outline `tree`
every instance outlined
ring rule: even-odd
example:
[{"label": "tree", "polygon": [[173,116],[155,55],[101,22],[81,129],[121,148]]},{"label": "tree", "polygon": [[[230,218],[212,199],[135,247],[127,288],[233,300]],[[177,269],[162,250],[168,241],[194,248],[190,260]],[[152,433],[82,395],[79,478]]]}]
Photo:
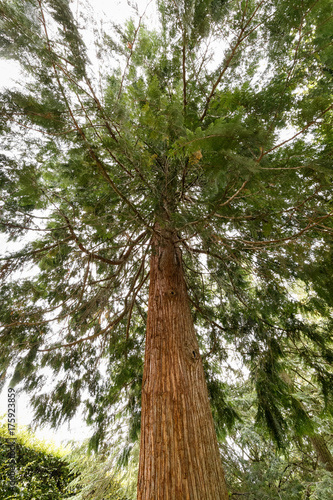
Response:
[{"label": "tree", "polygon": [[8,432],[6,423],[4,421],[0,428],[0,480],[2,499],[21,498],[27,500],[61,500],[68,498],[75,500],[92,499],[125,500],[122,487],[116,477],[115,465],[112,457],[98,457],[88,453],[86,442],[81,445],[73,443],[65,447],[59,447],[52,443],[37,438],[32,432],[19,426],[15,434],[15,474],[14,487],[10,485],[9,478],[11,466],[9,459],[11,454],[13,439]]},{"label": "tree", "polygon": [[[230,390],[239,410],[241,421],[236,423],[228,438],[222,445],[226,477],[231,497],[245,496],[250,499],[267,498],[271,499],[300,500],[305,498],[313,500],[318,499],[328,500],[332,495],[333,474],[327,471],[327,464],[322,462],[320,454],[312,442],[313,438],[317,439],[319,428],[322,433],[319,441],[326,442],[324,447],[329,453],[329,447],[332,448],[332,420],[327,414],[322,418],[322,404],[320,395],[311,384],[307,384],[303,379],[297,378],[294,383],[293,397],[298,396],[299,401],[303,401],[302,407],[307,409],[308,419],[311,414],[310,420],[295,428],[284,410],[284,415],[288,424],[285,430],[285,437],[286,445],[282,448],[277,446],[267,430],[256,426],[257,402],[253,383],[249,380],[239,378]],[[325,441],[324,436],[330,438]]]},{"label": "tree", "polygon": [[[191,0],[158,1],[160,27],[153,32],[144,25],[144,15],[97,35],[97,51],[104,72],[99,83],[90,60],[80,24],[88,19],[76,20],[67,0],[0,1],[2,56],[18,60],[29,77],[21,89],[6,90],[1,96],[3,145],[1,182],[2,190],[1,226],[11,240],[34,235],[19,251],[3,257],[1,297],[1,342],[3,379],[15,367],[12,383],[22,383],[31,394],[37,420],[58,423],[73,416],[80,404],[85,405],[87,421],[97,429],[90,445],[97,447],[106,440],[115,414],[128,415],[130,443],[141,434],[138,498],[228,498],[214,427],[221,430],[231,426],[238,416],[226,396],[221,378],[232,348],[243,366],[248,368],[257,391],[258,421],[266,425],[274,439],[282,446],[287,414],[296,427],[305,418],[283,376],[290,352],[322,388],[327,408],[331,404],[332,380],[331,303],[327,299],[331,285],[332,194],[332,14],[330,0],[279,1]],[[289,289],[298,282],[308,288],[306,305],[292,297]],[[45,366],[54,371],[54,387],[50,394],[39,391],[45,384]],[[322,320],[317,325],[309,318],[319,307]],[[324,264],[314,262],[318,255]]]},{"label": "tree", "polygon": [[62,500],[65,498],[69,498],[73,495],[75,490],[72,487],[69,492],[69,485],[74,478],[67,460],[68,450],[57,448],[53,445],[39,440],[31,433],[24,429],[19,429],[16,435],[15,446],[15,475],[14,488],[10,486],[9,479],[9,471],[11,467],[9,463],[10,450],[10,446],[8,442],[9,435],[5,424],[3,423],[0,429],[0,476],[1,494],[3,499],[18,498],[28,500],[37,498],[43,500]]},{"label": "tree", "polygon": [[74,477],[67,487],[67,491],[74,493],[69,497],[73,500],[128,500],[129,497],[126,495],[120,481],[117,476],[117,468],[112,455],[102,456],[89,453],[87,441],[80,446],[74,443],[72,452],[67,458],[69,463],[69,467]]}]

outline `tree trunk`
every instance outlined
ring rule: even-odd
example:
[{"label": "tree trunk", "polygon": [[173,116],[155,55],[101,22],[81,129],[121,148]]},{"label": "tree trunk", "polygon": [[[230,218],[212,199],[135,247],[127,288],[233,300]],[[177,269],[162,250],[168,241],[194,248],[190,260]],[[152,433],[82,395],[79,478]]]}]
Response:
[{"label": "tree trunk", "polygon": [[333,457],[329,449],[328,448],[325,439],[320,435],[316,434],[312,436],[309,436],[309,439],[314,449],[318,455],[319,460],[327,471],[333,472]]},{"label": "tree trunk", "polygon": [[[329,449],[323,436],[319,434],[312,434],[314,435],[306,434],[313,448],[317,454],[319,460],[327,471],[333,472],[333,457]],[[293,387],[293,383],[289,375],[283,371],[282,376],[285,381],[289,386]],[[310,418],[303,404],[300,401],[299,403],[309,418]]]},{"label": "tree trunk", "polygon": [[163,229],[160,237],[155,236],[153,242],[153,252],[151,257],[150,282],[145,357],[142,391],[142,409],[140,454],[138,484],[138,500],[227,500],[228,496],[208,397],[208,393],[201,359],[188,301],[188,296],[183,274],[181,253],[175,244],[175,235]]}]

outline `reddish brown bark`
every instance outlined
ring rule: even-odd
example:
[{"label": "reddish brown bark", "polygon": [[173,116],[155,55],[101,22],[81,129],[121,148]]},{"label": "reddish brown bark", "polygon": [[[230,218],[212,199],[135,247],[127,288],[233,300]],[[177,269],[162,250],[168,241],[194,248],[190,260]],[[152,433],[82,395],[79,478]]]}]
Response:
[{"label": "reddish brown bark", "polygon": [[228,495],[216,438],[203,368],[188,301],[188,296],[183,274],[181,251],[175,246],[173,233],[164,231],[160,238],[156,237],[153,243],[153,254],[151,258],[150,284],[142,397],[141,441],[138,484],[138,500],[227,500]]}]

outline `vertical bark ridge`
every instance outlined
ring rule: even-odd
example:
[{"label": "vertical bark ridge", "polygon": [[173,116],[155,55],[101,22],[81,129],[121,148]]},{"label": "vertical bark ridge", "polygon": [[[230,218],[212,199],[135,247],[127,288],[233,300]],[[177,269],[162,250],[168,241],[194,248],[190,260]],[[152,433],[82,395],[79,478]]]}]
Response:
[{"label": "vertical bark ridge", "polygon": [[209,402],[205,378],[187,295],[181,259],[181,253],[174,242],[175,238],[171,232],[161,231],[161,238],[155,237],[151,259],[150,282],[147,327],[145,361],[142,391],[142,408],[141,441],[138,484],[138,500],[227,500],[228,496]]}]

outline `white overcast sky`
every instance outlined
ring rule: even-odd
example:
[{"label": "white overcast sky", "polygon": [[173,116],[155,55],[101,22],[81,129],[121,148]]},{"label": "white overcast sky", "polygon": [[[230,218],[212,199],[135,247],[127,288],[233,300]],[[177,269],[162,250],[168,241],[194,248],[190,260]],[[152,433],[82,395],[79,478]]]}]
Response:
[{"label": "white overcast sky", "polygon": [[[133,11],[126,1],[116,0],[91,0],[90,3],[95,22],[99,19],[104,23],[110,20],[117,23],[123,23],[130,17],[134,17]],[[73,439],[76,440],[83,440],[90,434],[91,429],[86,427],[81,418],[78,417],[72,420],[71,425],[65,424],[56,431],[48,427],[36,429],[36,435],[40,438],[53,441],[57,443]],[[15,82],[20,82],[20,77],[19,66],[9,61],[0,59],[0,89],[4,87],[12,88]],[[32,420],[32,411],[29,405],[29,401],[27,396],[23,394],[17,394],[17,411],[16,420],[19,425],[29,425]],[[135,2],[141,15],[146,11],[146,22],[151,28],[156,18],[156,7],[155,0],[139,0]],[[7,385],[0,395],[0,416],[7,414]],[[72,0],[73,13],[77,13],[81,7],[87,3],[86,0]],[[3,239],[0,234],[0,239],[1,253],[3,253],[5,244]]]}]

